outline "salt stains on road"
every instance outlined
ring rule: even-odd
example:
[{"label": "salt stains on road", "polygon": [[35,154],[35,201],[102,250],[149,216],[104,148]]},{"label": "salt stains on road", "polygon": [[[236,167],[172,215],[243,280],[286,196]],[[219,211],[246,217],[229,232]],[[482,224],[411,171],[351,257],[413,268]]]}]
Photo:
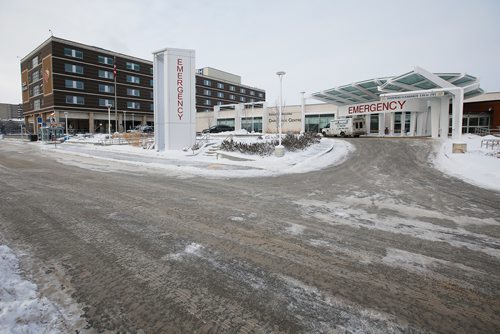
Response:
[{"label": "salt stains on road", "polygon": [[[308,331],[314,332],[369,333],[402,333],[410,330],[406,324],[400,324],[394,315],[387,314],[370,309],[363,308],[346,300],[329,295],[313,286],[308,285],[301,281],[291,277],[283,275],[277,275],[278,279],[283,283],[282,293],[286,295],[279,298],[284,298],[288,303],[287,307],[298,321],[302,323]],[[419,329],[411,328],[412,332]],[[323,316],[318,317],[319,314]]]},{"label": "salt stains on road", "polygon": [[204,246],[201,245],[194,242],[188,245],[187,245],[183,251],[172,254],[167,255],[165,259],[182,260],[183,257],[190,256],[197,256],[197,257],[201,256],[201,253],[204,247]]},{"label": "salt stains on road", "polygon": [[293,235],[299,235],[303,234],[304,230],[305,230],[305,226],[300,225],[298,224],[290,223],[288,227],[286,228],[287,232],[288,232]]},{"label": "salt stains on road", "polygon": [[[360,200],[352,197],[341,199],[336,202],[327,202],[304,199],[295,202],[302,208],[304,217],[312,217],[332,225],[340,224],[356,228],[363,228],[404,235],[429,241],[445,242],[454,247],[460,248],[465,247],[470,250],[483,252],[500,260],[500,240],[483,234],[473,233],[462,227],[447,227],[435,224],[431,221],[438,216],[443,219],[463,225],[465,220],[476,225],[499,225],[494,219],[482,219],[471,217],[461,217],[448,216],[405,205],[399,205],[391,201],[385,202],[379,198],[377,198],[375,211],[372,200],[366,198]],[[391,213],[384,213],[383,208],[389,209]]]}]

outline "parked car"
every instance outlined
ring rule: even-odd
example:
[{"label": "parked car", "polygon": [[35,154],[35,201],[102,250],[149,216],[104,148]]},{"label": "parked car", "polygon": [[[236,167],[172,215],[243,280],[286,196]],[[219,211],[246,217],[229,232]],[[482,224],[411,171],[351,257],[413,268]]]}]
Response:
[{"label": "parked car", "polygon": [[139,125],[135,127],[134,131],[137,131],[145,133],[150,133],[154,132],[154,128],[153,126],[145,125]]},{"label": "parked car", "polygon": [[219,125],[215,125],[207,129],[205,129],[201,132],[204,133],[216,133],[225,132],[234,131],[234,127],[226,125],[220,124]]}]

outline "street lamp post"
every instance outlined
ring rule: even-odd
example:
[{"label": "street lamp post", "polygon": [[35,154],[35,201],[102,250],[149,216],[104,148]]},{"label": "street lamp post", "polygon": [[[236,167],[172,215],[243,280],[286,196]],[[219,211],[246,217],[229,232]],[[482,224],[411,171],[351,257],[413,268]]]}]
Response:
[{"label": "street lamp post", "polygon": [[279,145],[275,147],[275,156],[280,157],[284,156],[284,148],[282,145],[282,93],[282,78],[287,73],[283,71],[279,71],[276,73],[279,77],[280,81],[280,86],[279,107],[279,118],[278,122],[279,140]]},{"label": "street lamp post", "polygon": [[68,112],[66,111],[64,112],[65,118],[65,124],[66,136],[68,136]]},{"label": "street lamp post", "polygon": [[110,111],[111,107],[108,103],[108,131],[109,139],[111,139],[111,124]]}]

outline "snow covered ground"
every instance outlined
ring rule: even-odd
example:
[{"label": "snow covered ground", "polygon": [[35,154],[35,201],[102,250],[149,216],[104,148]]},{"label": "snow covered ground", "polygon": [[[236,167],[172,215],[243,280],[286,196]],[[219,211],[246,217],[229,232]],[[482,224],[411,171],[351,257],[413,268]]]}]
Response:
[{"label": "snow covered ground", "polygon": [[68,323],[79,317],[66,312],[64,308],[49,300],[45,297],[40,297],[37,291],[37,286],[21,277],[18,260],[10,248],[4,245],[0,245],[0,333],[63,333],[68,331]]},{"label": "snow covered ground", "polygon": [[[320,144],[315,144],[303,151],[291,152],[287,151],[284,157],[251,155],[234,152],[227,152],[214,149],[227,137],[228,133],[210,136],[209,146],[203,148],[198,151],[186,150],[157,152],[153,149],[144,149],[140,146],[124,145],[91,145],[105,140],[105,135],[96,135],[92,138],[73,138],[60,145],[44,145],[43,150],[55,153],[67,153],[66,157],[59,155],[58,159],[62,163],[74,165],[84,168],[96,167],[85,162],[86,158],[98,159],[129,164],[135,167],[150,168],[159,168],[169,172],[169,174],[183,178],[197,176],[213,177],[218,178],[272,176],[295,173],[303,173],[321,169],[344,161],[349,153],[355,150],[354,146],[345,141],[326,138],[322,138]],[[261,137],[253,135],[243,135],[234,136],[233,140],[247,143],[275,139],[274,135]],[[78,156],[83,159],[75,160],[73,156]]]},{"label": "snow covered ground", "polygon": [[492,136],[479,137],[481,136],[467,134],[459,141],[467,144],[467,153],[452,153],[452,145],[454,141],[449,139],[443,141],[440,148],[433,159],[434,166],[445,173],[463,180],[477,186],[497,191],[500,191],[500,158],[498,158],[498,148],[494,149],[490,148],[481,147],[481,140],[486,139],[500,139],[500,138]]}]

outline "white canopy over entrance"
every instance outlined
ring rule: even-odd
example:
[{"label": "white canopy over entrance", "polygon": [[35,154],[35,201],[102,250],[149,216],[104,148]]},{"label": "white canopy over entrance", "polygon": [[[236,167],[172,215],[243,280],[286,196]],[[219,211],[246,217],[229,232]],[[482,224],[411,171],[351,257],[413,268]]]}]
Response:
[{"label": "white canopy over entrance", "polygon": [[[386,123],[391,127],[392,122],[386,120],[385,113],[389,113],[389,120],[395,116],[390,113],[403,112],[403,124],[405,114],[410,114],[411,123],[409,135],[431,135],[435,137],[447,136],[449,124],[449,110],[450,100],[452,105],[451,130],[453,138],[459,138],[461,134],[461,125],[463,113],[463,99],[482,94],[483,90],[479,86],[479,81],[476,77],[463,73],[431,73],[417,66],[413,71],[398,76],[372,79],[325,90],[311,94],[313,98],[339,106],[339,117],[345,117],[354,114],[371,116],[369,115],[378,114],[380,118],[379,134],[383,134]],[[403,108],[411,105],[415,105],[414,109]],[[417,106],[410,100],[419,100]],[[425,113],[419,117],[417,113]],[[397,108],[399,102],[401,108]],[[429,133],[425,130],[429,127]],[[402,129],[401,134],[405,133]]]}]

